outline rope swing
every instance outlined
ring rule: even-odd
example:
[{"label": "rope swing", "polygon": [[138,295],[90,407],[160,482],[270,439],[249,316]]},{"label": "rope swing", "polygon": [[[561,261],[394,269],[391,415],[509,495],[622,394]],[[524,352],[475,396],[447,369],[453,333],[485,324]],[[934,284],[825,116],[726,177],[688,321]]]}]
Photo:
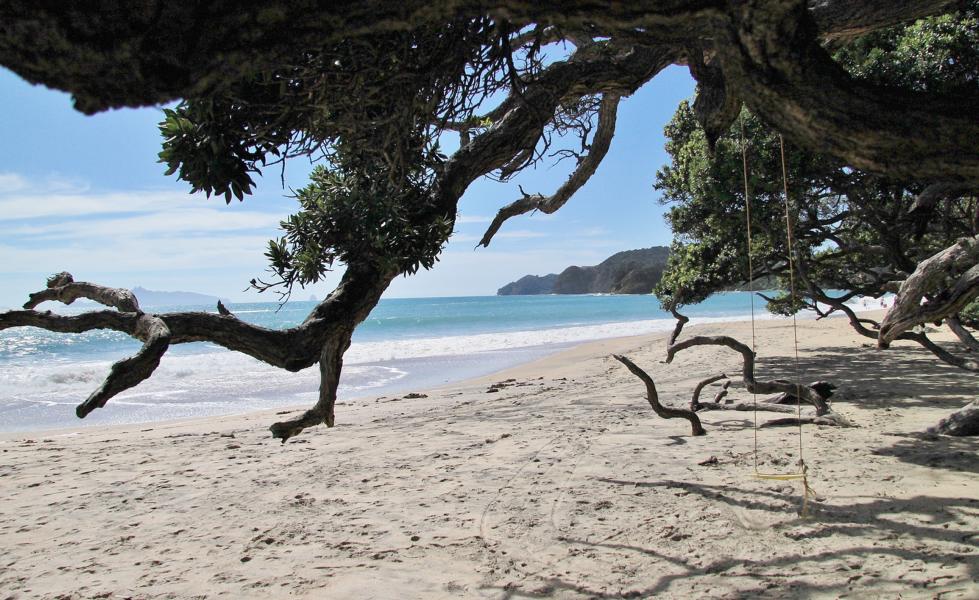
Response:
[{"label": "rope swing", "polygon": [[[798,471],[790,473],[761,472],[758,468],[758,423],[757,394],[752,391],[753,419],[753,457],[754,477],[758,479],[771,480],[801,480],[803,485],[803,497],[800,516],[808,517],[809,495],[816,496],[808,483],[807,473],[808,469],[803,456],[804,449],[801,413],[801,390],[798,345],[797,318],[793,311],[794,369],[795,373],[799,452]],[[748,269],[748,288],[751,300],[751,349],[753,354],[757,355],[756,344],[753,262],[752,256],[751,201],[749,186],[747,149],[744,125],[743,111],[740,116],[740,130],[745,204]],[[794,306],[796,299],[794,268],[794,248],[792,234],[792,223],[789,203],[788,182],[783,138],[779,133],[779,139],[784,197],[787,251],[789,271],[790,297]]]}]

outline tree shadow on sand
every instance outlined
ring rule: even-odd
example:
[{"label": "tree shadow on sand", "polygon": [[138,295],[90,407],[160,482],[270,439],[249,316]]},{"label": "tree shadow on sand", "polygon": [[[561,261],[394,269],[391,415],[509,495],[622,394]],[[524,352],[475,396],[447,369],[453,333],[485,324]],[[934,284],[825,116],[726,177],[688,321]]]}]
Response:
[{"label": "tree shadow on sand", "polygon": [[881,456],[890,456],[906,463],[932,468],[958,472],[979,473],[979,461],[976,456],[977,442],[975,438],[960,438],[948,436],[941,436],[925,433],[889,433],[885,435],[899,438],[893,445],[876,449],[871,453]]},{"label": "tree shadow on sand", "polygon": [[[959,394],[971,393],[979,382],[979,376],[940,362],[930,353],[922,348],[902,346],[895,346],[886,350],[867,348],[823,347],[808,350],[811,354],[799,358],[799,376],[803,383],[822,379],[837,384],[840,393],[832,400],[847,402],[869,407],[887,406],[896,407],[925,406],[958,409],[964,404]],[[766,358],[761,351],[757,368],[758,377],[796,380],[796,369],[793,360]]]},{"label": "tree shadow on sand", "polygon": [[[957,514],[976,514],[979,510],[979,499],[927,496],[916,496],[904,499],[865,497],[837,497],[833,505],[814,505],[811,519],[796,519],[776,526],[788,537],[796,539],[835,537],[853,538],[859,544],[818,552],[790,553],[767,559],[752,560],[741,557],[722,557],[705,565],[683,555],[673,556],[654,548],[631,544],[588,540],[565,536],[558,539],[569,546],[600,552],[610,551],[640,554],[652,562],[642,567],[646,573],[654,571],[657,563],[664,562],[681,571],[660,576],[652,585],[610,593],[576,581],[528,574],[527,585],[511,583],[498,588],[502,598],[535,598],[577,596],[592,598],[646,598],[669,592],[675,582],[694,577],[716,576],[741,578],[740,586],[730,589],[731,597],[776,598],[807,598],[817,595],[880,595],[903,589],[907,593],[935,594],[939,592],[961,591],[967,594],[979,577],[979,534],[949,527]],[[710,501],[724,503],[733,511],[768,511],[775,514],[785,513],[784,495],[762,490],[747,490],[727,485],[713,485],[666,480],[653,482],[598,478],[602,482],[630,489],[684,490]],[[908,565],[915,563],[964,564],[970,581],[951,582],[952,576],[936,575],[925,582],[914,584],[899,577],[862,571],[862,560],[871,555],[891,557]],[[865,579],[855,589],[850,586],[856,574]],[[790,571],[801,566],[805,572]]]}]

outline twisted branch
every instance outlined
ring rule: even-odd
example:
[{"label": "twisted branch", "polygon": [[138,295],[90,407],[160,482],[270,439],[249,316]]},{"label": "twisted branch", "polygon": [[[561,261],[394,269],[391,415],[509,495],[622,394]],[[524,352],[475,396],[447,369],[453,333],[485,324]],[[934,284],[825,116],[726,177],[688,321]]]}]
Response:
[{"label": "twisted branch", "polygon": [[816,407],[818,415],[828,414],[831,410],[824,398],[809,387],[785,381],[757,381],[754,376],[754,368],[755,354],[748,346],[729,336],[696,336],[671,345],[668,349],[666,362],[671,363],[678,352],[691,347],[706,345],[718,345],[727,347],[740,353],[743,358],[743,367],[742,376],[747,390],[752,393],[764,394],[777,393],[786,393],[794,395]]},{"label": "twisted branch", "polygon": [[95,409],[104,407],[108,400],[119,393],[135,386],[152,375],[169,347],[171,338],[169,329],[160,317],[144,314],[139,316],[134,337],[144,340],[144,346],[133,356],[119,361],[113,364],[108,375],[99,388],[76,408],[76,416],[83,418]]},{"label": "twisted branch", "polygon": [[955,315],[947,318],[946,323],[950,329],[969,351],[975,352],[979,352],[979,341],[972,334],[962,323],[959,316]]},{"label": "twisted branch", "polygon": [[654,412],[663,419],[678,418],[687,419],[691,424],[692,431],[691,435],[696,436],[706,435],[699,418],[695,412],[689,410],[670,408],[660,404],[654,381],[647,373],[625,356],[612,354],[614,358],[624,365],[645,384],[647,391],[647,399]]},{"label": "twisted branch", "polygon": [[[885,348],[901,334],[914,326],[930,322],[935,322],[958,313],[979,294],[979,235],[969,238],[961,238],[953,245],[920,262],[910,276],[901,284],[892,307],[881,322],[878,338],[878,347]],[[948,279],[954,279],[954,284],[948,285]]]},{"label": "twisted branch", "polygon": [[139,312],[138,300],[130,290],[119,288],[110,288],[85,282],[74,282],[72,275],[66,272],[61,272],[48,278],[46,289],[30,294],[28,301],[22,307],[26,309],[32,309],[44,301],[58,301],[68,305],[80,298],[91,299],[104,305],[116,308],[124,312]]},{"label": "twisted branch", "polygon": [[[698,383],[693,392],[690,404],[690,410],[695,412],[699,410],[702,406],[699,401],[700,395],[704,387],[720,380],[727,379],[727,375],[723,373],[709,377],[704,379]],[[714,400],[715,404],[727,393],[726,391],[729,381],[727,381],[724,388],[716,395]]]},{"label": "twisted branch", "polygon": [[551,196],[523,194],[523,197],[500,209],[476,246],[487,247],[494,236],[507,219],[533,211],[538,210],[547,214],[552,214],[563,206],[590,178],[595,172],[607,153],[614,133],[620,94],[608,93],[603,95],[598,112],[598,125],[588,153],[579,163],[566,182]]}]

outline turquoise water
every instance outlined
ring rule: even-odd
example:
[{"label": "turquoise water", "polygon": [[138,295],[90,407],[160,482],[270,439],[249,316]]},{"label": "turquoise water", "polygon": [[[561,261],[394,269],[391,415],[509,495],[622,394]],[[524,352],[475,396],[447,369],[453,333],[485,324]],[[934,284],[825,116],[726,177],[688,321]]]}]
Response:
[{"label": "turquoise water", "polygon": [[[477,334],[549,330],[563,328],[656,320],[672,321],[672,316],[660,309],[658,300],[651,296],[575,295],[550,296],[494,296],[435,298],[383,299],[356,331],[353,339],[355,343],[465,336]],[[36,329],[23,328],[0,332],[0,365],[28,361],[77,361],[134,352],[140,345],[126,334],[104,330],[77,335],[59,334]],[[231,305],[230,309],[241,319],[267,328],[280,329],[299,325],[316,304],[312,302],[291,302],[280,308],[277,303],[243,303]],[[724,318],[743,316],[750,311],[750,295],[742,291],[715,295],[704,303],[684,309],[690,317]],[[179,354],[195,354],[219,351],[218,347],[203,343],[177,345],[170,351]],[[214,306],[144,306],[148,311],[160,313],[181,310],[216,312]],[[58,312],[79,312],[50,303],[40,308],[49,308]],[[541,338],[547,344],[546,334]]]},{"label": "turquoise water", "polygon": [[[418,389],[492,372],[527,361],[583,341],[669,330],[674,321],[653,296],[582,295],[578,296],[505,296],[399,299],[383,299],[357,331],[346,357],[340,392],[343,397],[354,398]],[[94,331],[79,335],[57,334],[32,328],[19,328],[0,332],[0,430],[23,430],[96,424],[140,422],[242,412],[265,408],[313,403],[319,381],[315,368],[292,374],[205,342],[172,347],[152,378],[113,399],[81,423],[73,415],[74,406],[99,385],[113,362],[134,353],[140,345],[126,335],[109,331]],[[284,328],[300,324],[315,304],[311,302],[292,302],[281,308],[275,303],[241,303],[229,307],[239,318],[269,328]],[[745,319],[750,312],[750,294],[742,292],[722,293],[684,311],[695,321]],[[146,307],[148,311],[194,310],[215,311],[214,307]],[[79,312],[78,308],[53,305],[40,307],[62,312]]]}]

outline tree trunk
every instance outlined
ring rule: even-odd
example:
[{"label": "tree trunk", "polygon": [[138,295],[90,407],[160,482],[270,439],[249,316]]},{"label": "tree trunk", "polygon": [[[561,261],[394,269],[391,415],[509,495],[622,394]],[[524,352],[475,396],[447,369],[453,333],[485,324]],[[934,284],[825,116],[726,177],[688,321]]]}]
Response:
[{"label": "tree trunk", "polygon": [[913,273],[901,284],[893,305],[882,320],[878,337],[878,345],[884,349],[902,333],[917,325],[938,321],[957,314],[979,295],[979,235],[972,237],[963,237],[949,247],[918,263]]}]

